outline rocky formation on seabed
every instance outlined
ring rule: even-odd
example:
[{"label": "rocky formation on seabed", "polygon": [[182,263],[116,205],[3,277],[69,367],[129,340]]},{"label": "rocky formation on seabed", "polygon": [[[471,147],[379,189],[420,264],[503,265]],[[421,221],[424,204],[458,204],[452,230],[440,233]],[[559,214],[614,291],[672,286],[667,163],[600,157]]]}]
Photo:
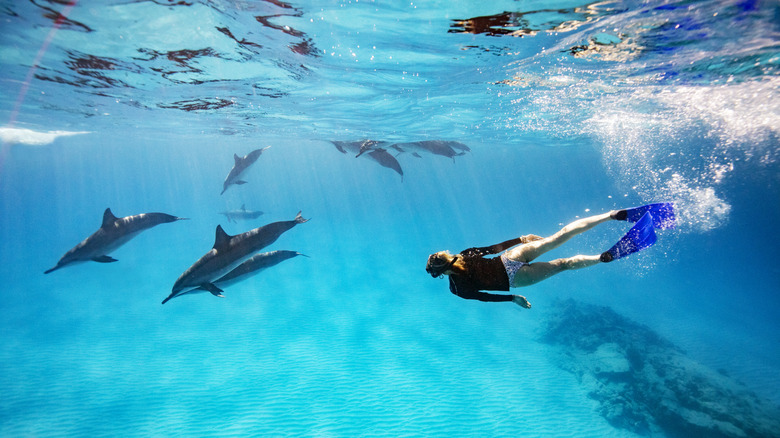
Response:
[{"label": "rocky formation on seabed", "polygon": [[737,382],[688,358],[684,352],[646,327],[622,317],[607,307],[579,304],[571,299],[558,304],[559,311],[550,317],[541,341],[560,347],[560,366],[576,375],[583,385],[593,388],[589,395],[599,403],[599,413],[614,426],[643,435],[681,437],[780,437],[780,407],[770,401],[759,397]]}]

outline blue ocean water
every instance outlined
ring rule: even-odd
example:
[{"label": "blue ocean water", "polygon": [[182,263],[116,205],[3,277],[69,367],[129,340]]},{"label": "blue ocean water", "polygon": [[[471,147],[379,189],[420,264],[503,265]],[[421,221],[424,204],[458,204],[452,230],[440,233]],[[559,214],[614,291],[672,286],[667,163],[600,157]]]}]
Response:
[{"label": "blue ocean water", "polygon": [[[497,1],[493,2],[257,1],[62,1],[0,2],[0,275],[4,285],[0,310],[0,436],[580,436],[776,436],[780,388],[780,237],[775,225],[780,219],[779,5],[773,1]],[[423,269],[428,253],[494,244],[524,234],[550,235],[573,219],[659,200],[676,203],[678,228],[660,231],[656,246],[623,260],[557,276],[516,292],[527,296],[534,308],[459,299]],[[206,293],[181,296],[161,306],[178,276],[213,246],[217,224],[232,236],[272,222],[292,220],[299,210],[306,219],[263,251],[282,249],[304,253],[225,289],[224,299]],[[119,262],[75,264],[44,276],[63,254],[97,229],[107,207],[118,217],[158,211],[190,219],[148,229],[111,254]],[[390,150],[403,174],[364,156],[340,152],[332,142],[368,139],[397,143],[437,140],[463,142],[471,151],[454,157]],[[544,259],[604,252],[628,229],[625,223],[610,221],[545,255]],[[244,177],[248,182],[219,193],[235,158],[270,145]],[[255,220],[228,222],[221,212],[242,207],[265,212]]]}]

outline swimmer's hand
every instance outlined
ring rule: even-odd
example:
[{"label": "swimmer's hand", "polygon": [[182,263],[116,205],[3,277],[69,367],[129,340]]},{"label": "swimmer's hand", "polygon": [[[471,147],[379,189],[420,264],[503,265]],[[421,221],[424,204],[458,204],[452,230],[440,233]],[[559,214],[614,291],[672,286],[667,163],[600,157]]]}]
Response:
[{"label": "swimmer's hand", "polygon": [[524,308],[528,309],[532,308],[530,303],[524,296],[518,295],[514,295],[512,299],[512,302]]}]

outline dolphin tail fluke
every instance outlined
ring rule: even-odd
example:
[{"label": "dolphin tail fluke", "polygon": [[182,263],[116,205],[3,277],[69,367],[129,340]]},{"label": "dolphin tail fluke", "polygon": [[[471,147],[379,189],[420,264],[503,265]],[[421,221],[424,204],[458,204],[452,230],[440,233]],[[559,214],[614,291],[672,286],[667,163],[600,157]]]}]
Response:
[{"label": "dolphin tail fluke", "polygon": [[303,212],[299,211],[296,216],[294,220],[297,224],[299,224],[307,222],[310,219],[304,219],[301,214]]}]

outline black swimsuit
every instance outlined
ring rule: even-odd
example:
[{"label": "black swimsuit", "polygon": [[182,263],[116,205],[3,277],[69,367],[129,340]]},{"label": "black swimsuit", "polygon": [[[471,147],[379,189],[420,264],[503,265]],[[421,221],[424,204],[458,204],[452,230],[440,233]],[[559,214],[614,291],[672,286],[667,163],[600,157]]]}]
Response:
[{"label": "black swimsuit", "polygon": [[485,255],[496,254],[521,243],[521,237],[487,247],[472,248],[462,251],[459,255],[465,262],[465,273],[453,274],[449,275],[450,292],[464,299],[473,299],[486,302],[503,302],[512,301],[514,295],[495,294],[480,292],[481,290],[502,291],[510,291],[509,279],[505,267],[500,257],[484,258]]}]

